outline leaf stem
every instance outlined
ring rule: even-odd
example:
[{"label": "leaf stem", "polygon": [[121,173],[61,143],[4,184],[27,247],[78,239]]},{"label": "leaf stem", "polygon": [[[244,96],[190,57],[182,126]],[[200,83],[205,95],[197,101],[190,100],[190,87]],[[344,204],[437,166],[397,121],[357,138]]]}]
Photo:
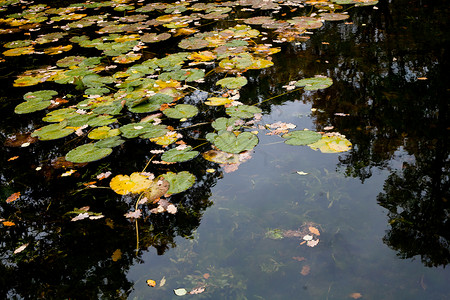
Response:
[{"label": "leaf stem", "polygon": [[259,105],[263,103],[274,99],[281,96],[297,91],[301,89],[303,89],[303,87],[299,87],[299,88],[285,92],[281,94],[277,95],[262,101],[258,103],[253,104],[252,106],[254,106]]}]

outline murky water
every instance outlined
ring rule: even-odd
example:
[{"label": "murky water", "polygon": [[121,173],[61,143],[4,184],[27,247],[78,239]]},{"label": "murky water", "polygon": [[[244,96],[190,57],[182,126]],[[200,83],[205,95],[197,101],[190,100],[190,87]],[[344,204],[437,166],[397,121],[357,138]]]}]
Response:
[{"label": "murky water", "polygon": [[[0,247],[1,262],[0,290],[2,298],[49,299],[78,298],[179,299],[172,290],[183,288],[200,294],[183,296],[208,299],[447,299],[450,294],[450,273],[446,267],[450,260],[449,184],[449,117],[448,4],[443,1],[381,1],[375,6],[349,10],[350,20],[327,23],[306,42],[284,44],[281,52],[273,56],[274,67],[251,73],[249,85],[241,91],[241,98],[258,102],[287,92],[282,86],[291,80],[320,74],[333,78],[334,85],[321,91],[287,93],[263,104],[262,125],[279,121],[293,123],[300,129],[322,131],[331,126],[352,142],[354,148],[344,153],[322,153],[309,148],[286,145],[278,136],[259,134],[259,142],[250,159],[233,172],[228,173],[213,163],[198,160],[184,164],[197,178],[197,183],[186,193],[173,196],[172,202],[181,204],[177,215],[155,215],[138,221],[139,227],[122,216],[136,201],[131,197],[120,197],[109,189],[82,190],[84,182],[100,171],[126,174],[140,170],[149,158],[145,142],[130,141],[110,158],[93,163],[74,176],[62,178],[60,169],[48,168],[37,174],[35,168],[45,161],[64,154],[71,143],[40,142],[27,148],[2,147],[0,176],[2,201],[0,218],[16,220],[16,226],[1,228]],[[34,128],[40,119],[13,115],[13,110],[22,93],[13,87],[9,76],[1,86],[4,116],[0,122],[3,141],[12,132]],[[87,205],[106,216],[102,221],[70,222],[66,212]],[[3,201],[19,189],[23,197],[13,206]],[[14,249],[27,242],[32,246],[22,253],[13,254]],[[317,245],[309,247],[304,235],[312,235]],[[148,278],[156,281],[156,287],[147,286]],[[204,173],[205,168],[215,168],[215,173]],[[20,157],[12,162],[7,160],[16,155]],[[10,72],[3,67],[2,74]]]}]

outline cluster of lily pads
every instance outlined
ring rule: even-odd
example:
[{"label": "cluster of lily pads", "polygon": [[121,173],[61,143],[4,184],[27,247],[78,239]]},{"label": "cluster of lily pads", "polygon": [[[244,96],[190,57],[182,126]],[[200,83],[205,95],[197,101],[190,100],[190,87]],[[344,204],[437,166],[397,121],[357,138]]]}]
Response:
[{"label": "cluster of lily pads", "polygon": [[[320,28],[327,21],[345,20],[349,16],[344,12],[338,12],[344,4],[373,5],[378,1],[358,0],[308,1],[267,1],[247,0],[207,3],[192,1],[144,4],[140,1],[117,0],[111,1],[76,3],[67,7],[51,8],[45,4],[29,5],[24,9],[0,19],[1,35],[21,32],[30,38],[3,43],[3,63],[8,57],[26,55],[55,55],[56,64],[22,72],[14,82],[14,87],[43,86],[47,81],[72,86],[83,94],[72,98],[58,95],[58,91],[46,89],[24,93],[23,101],[15,107],[15,113],[24,114],[46,110],[46,115],[41,119],[49,124],[35,130],[31,135],[43,141],[63,138],[74,134],[85,137],[87,142],[66,153],[65,160],[75,163],[86,163],[101,159],[111,154],[114,148],[133,138],[147,139],[163,148],[161,162],[166,164],[183,162],[196,158],[200,153],[182,140],[183,135],[172,126],[164,125],[165,120],[179,121],[181,125],[207,109],[223,111],[223,116],[212,122],[211,132],[205,136],[212,148],[202,155],[205,159],[222,164],[237,164],[245,160],[242,154],[253,149],[258,143],[258,138],[254,131],[247,131],[260,120],[261,108],[240,102],[239,90],[247,84],[246,71],[268,68],[273,65],[271,56],[282,50],[272,43],[301,42],[308,38],[309,30]],[[195,177],[187,171],[176,173],[169,172],[156,178],[146,173],[114,176],[109,186],[119,194],[138,193],[145,192],[150,200],[166,194],[179,193],[189,188],[195,181]],[[289,130],[282,135],[288,145],[308,145],[323,152],[340,152],[349,150],[352,144],[338,133],[323,134],[306,130]],[[182,102],[191,93],[197,89],[211,72],[224,75],[209,92],[210,97],[195,105]],[[225,19],[238,12],[251,11],[253,16],[237,20],[237,24],[228,28],[199,32],[202,24]],[[292,84],[310,91],[329,87],[334,82],[329,77],[317,76],[296,81]],[[161,44],[167,46],[171,40],[183,51],[157,57],[151,50]],[[287,9],[293,14],[307,4],[317,9],[308,16],[299,14],[283,20],[280,12]],[[7,11],[23,3],[13,0],[0,2],[0,11]],[[132,112],[140,121],[127,123],[122,116]],[[259,11],[271,11],[271,16],[254,16]],[[39,35],[40,28],[56,31]],[[77,54],[95,52],[94,56]],[[61,57],[72,51],[73,55]],[[92,16],[93,11],[102,12]],[[120,16],[113,11],[123,12]]]}]

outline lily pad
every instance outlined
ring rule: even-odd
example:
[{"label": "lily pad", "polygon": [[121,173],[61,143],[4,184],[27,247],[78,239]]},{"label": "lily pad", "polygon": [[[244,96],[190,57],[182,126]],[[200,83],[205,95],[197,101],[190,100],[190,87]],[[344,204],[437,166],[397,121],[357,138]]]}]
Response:
[{"label": "lily pad", "polygon": [[244,86],[248,83],[248,81],[246,77],[241,76],[239,77],[230,77],[224,78],[216,82],[216,85],[220,85],[225,88],[232,89],[238,89]]},{"label": "lily pad", "polygon": [[242,119],[236,117],[228,118],[222,117],[217,119],[211,124],[213,128],[217,130],[219,134],[225,131],[233,131],[238,130],[242,126],[244,122]]},{"label": "lily pad", "polygon": [[182,171],[177,173],[169,172],[168,172],[160,176],[161,177],[162,177],[170,183],[170,187],[167,193],[170,194],[174,194],[182,192],[188,189],[194,184],[196,179],[194,175],[187,171]]},{"label": "lily pad", "polygon": [[221,164],[233,164],[238,163],[240,162],[239,158],[239,154],[235,154],[217,150],[210,150],[202,154],[203,158],[209,161]]},{"label": "lily pad", "polygon": [[63,122],[48,125],[40,128],[34,131],[31,136],[33,137],[37,137],[41,140],[52,140],[62,138],[67,136],[74,132],[74,128],[65,128],[67,125],[67,121],[63,121]]},{"label": "lily pad", "polygon": [[196,157],[199,153],[198,151],[192,151],[192,147],[191,146],[187,146],[186,148],[179,150],[181,149],[174,148],[167,151],[163,153],[161,158],[163,161],[170,162],[182,162],[190,160]]},{"label": "lily pad", "polygon": [[151,123],[130,123],[119,128],[123,136],[127,138],[134,138],[138,137],[145,138],[153,138],[163,136],[169,131],[164,125],[155,125]]},{"label": "lily pad", "polygon": [[296,82],[294,86],[302,87],[306,87],[303,89],[308,90],[317,90],[327,88],[333,84],[333,83],[332,79],[327,77],[321,76],[315,76],[315,77],[303,79]]},{"label": "lily pad", "polygon": [[88,138],[93,139],[99,139],[97,140],[105,139],[109,137],[113,137],[118,135],[120,134],[120,130],[118,129],[113,129],[107,126],[101,126],[103,127],[98,127],[94,129],[88,134]]},{"label": "lily pad", "polygon": [[322,135],[319,133],[314,131],[304,130],[300,130],[296,131],[292,131],[283,135],[282,137],[286,139],[284,143],[291,145],[308,145],[316,142],[322,138]]},{"label": "lily pad", "polygon": [[334,153],[345,152],[351,149],[352,145],[350,141],[346,139],[343,135],[336,133],[328,133],[322,136],[320,140],[312,144],[308,145],[311,149],[315,150],[319,150],[323,153]]},{"label": "lily pad", "polygon": [[167,193],[168,193],[170,187],[170,183],[166,180],[160,177],[154,180],[153,179],[151,186],[144,191],[144,194],[147,199],[148,202],[153,201],[161,197]]},{"label": "lily pad", "polygon": [[23,97],[24,100],[29,101],[31,100],[36,101],[40,101],[49,100],[54,96],[58,94],[56,91],[52,90],[39,90],[41,91],[30,92],[26,93]]},{"label": "lily pad", "polygon": [[169,108],[163,111],[164,115],[165,115],[170,118],[178,119],[189,118],[194,116],[198,114],[198,109],[196,106],[188,104],[179,104],[172,108]]},{"label": "lily pad", "polygon": [[151,187],[153,183],[153,179],[149,178],[147,174],[138,172],[133,172],[130,176],[126,175],[118,175],[112,178],[110,182],[110,186],[117,194],[124,195],[131,193],[140,193]]},{"label": "lily pad", "polygon": [[100,148],[112,148],[120,145],[124,143],[125,141],[118,136],[113,136],[101,140],[93,144],[97,147]]},{"label": "lily pad", "polygon": [[244,151],[251,150],[257,145],[259,141],[257,136],[249,132],[242,132],[237,136],[233,133],[227,131],[219,135],[213,136],[213,142],[216,147],[221,150],[230,153],[240,153]]},{"label": "lily pad", "polygon": [[91,143],[90,144],[86,144],[79,146],[72,150],[68,152],[65,156],[66,160],[74,163],[84,163],[96,161],[101,159],[111,154],[112,150],[111,148],[100,148]]},{"label": "lily pad", "polygon": [[29,101],[23,102],[17,105],[15,108],[14,112],[17,114],[23,114],[30,113],[41,110],[45,109],[51,105],[51,101],[46,101],[32,100],[34,101]]},{"label": "lily pad", "polygon": [[208,101],[205,101],[205,104],[211,106],[219,106],[229,104],[234,100],[228,99],[230,98],[220,97],[211,97],[206,100]]},{"label": "lily pad", "polygon": [[226,108],[226,112],[229,116],[237,118],[241,118],[246,119],[251,118],[256,114],[260,113],[263,111],[261,109],[255,106],[243,105],[239,105],[237,106],[233,106]]}]

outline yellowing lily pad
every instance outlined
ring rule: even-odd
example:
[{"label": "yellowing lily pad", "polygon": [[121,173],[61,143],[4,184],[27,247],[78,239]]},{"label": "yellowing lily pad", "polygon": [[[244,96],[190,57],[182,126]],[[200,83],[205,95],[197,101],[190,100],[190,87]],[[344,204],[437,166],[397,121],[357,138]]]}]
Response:
[{"label": "yellowing lily pad", "polygon": [[342,135],[337,133],[328,133],[324,135],[320,140],[312,144],[307,145],[314,150],[319,150],[323,153],[333,153],[344,152],[350,150],[352,146],[351,142]]},{"label": "yellowing lily pad", "polygon": [[5,56],[18,56],[22,55],[31,54],[35,52],[33,46],[25,46],[27,47],[22,47],[14,48],[4,51],[3,54]]},{"label": "yellowing lily pad", "polygon": [[124,195],[131,193],[140,193],[151,187],[154,181],[148,177],[145,173],[135,172],[130,175],[131,176],[125,175],[117,175],[111,179],[110,186],[117,194]]},{"label": "yellowing lily pad", "polygon": [[210,106],[219,106],[228,104],[234,101],[228,98],[222,97],[210,97],[212,98],[208,98],[206,102],[205,100],[205,104],[209,105]]},{"label": "yellowing lily pad", "polygon": [[120,130],[118,129],[113,129],[107,126],[103,126],[94,129],[88,134],[88,138],[93,139],[105,139],[109,137],[113,137],[118,135],[120,134]]}]

